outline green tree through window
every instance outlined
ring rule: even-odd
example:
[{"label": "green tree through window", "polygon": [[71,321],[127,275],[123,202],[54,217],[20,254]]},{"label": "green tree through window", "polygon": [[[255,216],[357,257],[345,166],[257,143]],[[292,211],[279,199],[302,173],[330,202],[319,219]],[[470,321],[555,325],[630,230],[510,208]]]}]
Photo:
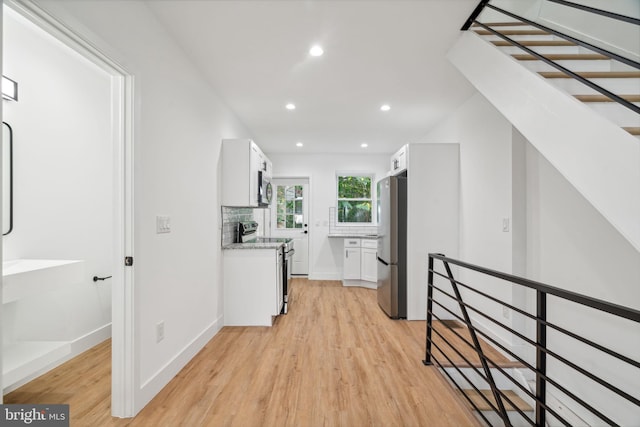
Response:
[{"label": "green tree through window", "polygon": [[373,203],[372,196],[372,175],[337,175],[338,198],[337,203],[338,223],[372,223],[372,207]]},{"label": "green tree through window", "polygon": [[277,201],[277,229],[294,229],[303,227],[303,187],[300,185],[293,186],[285,185],[278,185],[276,193]]}]

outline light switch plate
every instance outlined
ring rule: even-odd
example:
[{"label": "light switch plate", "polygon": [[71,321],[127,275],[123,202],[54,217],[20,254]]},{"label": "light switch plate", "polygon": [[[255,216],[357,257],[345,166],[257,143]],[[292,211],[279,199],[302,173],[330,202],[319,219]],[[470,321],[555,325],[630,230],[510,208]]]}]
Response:
[{"label": "light switch plate", "polygon": [[164,340],[165,335],[164,322],[165,321],[161,321],[156,324],[156,342],[158,343]]},{"label": "light switch plate", "polygon": [[159,215],[157,216],[156,217],[156,232],[157,234],[166,233],[171,233],[170,218],[171,217],[163,215]]}]

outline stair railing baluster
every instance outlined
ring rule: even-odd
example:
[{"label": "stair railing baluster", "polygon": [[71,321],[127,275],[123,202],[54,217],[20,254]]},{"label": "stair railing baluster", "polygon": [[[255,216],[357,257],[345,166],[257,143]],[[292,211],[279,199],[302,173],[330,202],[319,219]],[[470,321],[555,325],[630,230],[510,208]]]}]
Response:
[{"label": "stair railing baluster", "polygon": [[[529,423],[538,427],[544,427],[548,417],[553,417],[555,421],[568,427],[573,424],[556,411],[560,408],[547,403],[547,385],[580,407],[582,411],[598,418],[607,425],[615,426],[624,425],[617,419],[621,414],[606,414],[608,408],[600,407],[601,402],[594,402],[594,395],[589,399],[579,396],[553,376],[556,370],[549,375],[547,360],[553,359],[554,363],[568,367],[581,380],[591,380],[593,384],[607,390],[640,409],[640,398],[636,397],[637,391],[625,391],[624,386],[613,384],[577,363],[572,362],[553,349],[548,348],[547,331],[549,327],[563,336],[574,338],[579,342],[632,368],[640,369],[640,362],[620,352],[611,350],[603,343],[595,342],[550,321],[547,317],[548,295],[562,300],[634,323],[635,328],[640,326],[640,310],[630,308],[524,278],[471,264],[436,253],[429,253],[429,309],[431,329],[435,337],[450,346],[468,366],[470,361],[452,344],[455,339],[446,338],[432,322],[444,322],[432,309],[436,306],[461,323],[466,323],[470,337],[464,337],[454,330],[452,326],[444,325],[460,342],[473,350],[480,358],[484,374],[474,365],[473,370],[490,387],[496,403],[488,406],[500,417],[507,426],[511,426],[511,421],[503,410],[507,402]],[[467,271],[471,271],[535,291],[536,298],[535,311],[530,313],[455,279],[450,264]],[[530,337],[513,329],[461,299],[460,287],[499,304],[535,322],[535,337]],[[536,361],[528,362],[512,350],[480,329],[475,328],[471,323],[469,310],[484,317],[534,348]],[[508,372],[491,358],[491,344],[521,364],[522,368],[534,373],[536,382],[532,391],[512,374]],[[503,379],[511,381],[525,395],[535,401],[535,408],[529,408],[530,416],[517,409],[513,400],[497,388],[489,366],[495,367]],[[448,356],[442,351],[431,335],[428,340],[434,346],[428,351],[430,359],[470,401],[469,396],[453,378],[439,360],[441,354],[478,393],[477,388]],[[453,292],[449,292],[435,283],[436,275],[451,283]],[[458,305],[460,310],[445,306],[437,297],[447,298]],[[446,270],[446,274],[433,267],[439,259]],[[483,349],[480,342],[481,337],[490,343]],[[489,425],[494,425],[480,413],[482,419]],[[477,405],[469,402],[476,411],[480,411]],[[489,394],[482,397],[486,401]]]},{"label": "stair railing baluster", "polygon": [[500,416],[503,420],[505,427],[511,427],[511,423],[508,416],[506,409],[503,402],[502,397],[498,391],[494,378],[486,361],[485,356],[474,328],[473,328],[470,317],[465,306],[462,302],[462,297],[448,262],[443,260],[443,263],[454,292],[460,307],[462,314],[470,334],[475,348],[488,381],[493,395],[500,412]]},{"label": "stair railing baluster", "polygon": [[465,31],[468,30],[473,23],[483,10],[490,0],[481,0],[474,10],[465,23],[461,28],[461,31]]},{"label": "stair railing baluster", "polygon": [[[425,358],[423,361],[423,365],[432,365],[431,356],[431,352],[432,346],[431,342],[432,334],[432,327],[433,317],[432,312],[433,300],[433,280],[434,276],[433,272],[434,266],[434,260],[430,255],[428,258],[428,287],[427,291],[428,295],[427,302],[427,311],[426,334]],[[444,256],[443,254],[440,255]]]},{"label": "stair railing baluster", "polygon": [[[618,103],[635,112],[640,114],[640,108],[634,104],[593,82],[588,79],[584,78],[578,73],[574,72],[552,60],[534,50],[529,48],[482,23],[478,23],[478,25],[493,34],[499,37],[549,65],[559,70],[565,74],[599,92]],[[632,61],[637,68],[638,64]]]},{"label": "stair railing baluster", "polygon": [[542,350],[546,348],[546,320],[547,308],[546,299],[547,295],[544,291],[536,290],[536,304],[537,308],[536,313],[538,320],[536,323],[536,341],[539,346],[536,350],[536,425],[541,426],[545,426],[546,418],[546,411],[545,407],[546,403],[546,351]]}]

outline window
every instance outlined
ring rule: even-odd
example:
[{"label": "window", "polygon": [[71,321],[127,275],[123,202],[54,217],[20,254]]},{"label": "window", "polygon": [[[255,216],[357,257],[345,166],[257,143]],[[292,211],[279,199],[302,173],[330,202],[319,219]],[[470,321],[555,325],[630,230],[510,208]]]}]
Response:
[{"label": "window", "polygon": [[371,224],[373,221],[372,215],[373,197],[372,185],[373,179],[373,175],[367,174],[341,174],[337,176],[337,220],[338,224],[358,223],[366,223]]},{"label": "window", "polygon": [[303,185],[278,185],[276,193],[277,211],[277,229],[299,229],[303,228],[304,217],[303,216]]}]

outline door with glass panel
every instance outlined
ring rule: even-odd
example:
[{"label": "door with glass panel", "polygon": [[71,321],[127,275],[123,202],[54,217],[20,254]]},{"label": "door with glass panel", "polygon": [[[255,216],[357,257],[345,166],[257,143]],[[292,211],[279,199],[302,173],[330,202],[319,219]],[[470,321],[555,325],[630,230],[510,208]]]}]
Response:
[{"label": "door with glass panel", "polygon": [[272,237],[289,237],[294,239],[295,254],[293,258],[291,274],[296,275],[308,275],[309,269],[308,263],[309,241],[309,207],[309,178],[275,178],[271,180],[274,193],[271,209],[272,217]]}]

